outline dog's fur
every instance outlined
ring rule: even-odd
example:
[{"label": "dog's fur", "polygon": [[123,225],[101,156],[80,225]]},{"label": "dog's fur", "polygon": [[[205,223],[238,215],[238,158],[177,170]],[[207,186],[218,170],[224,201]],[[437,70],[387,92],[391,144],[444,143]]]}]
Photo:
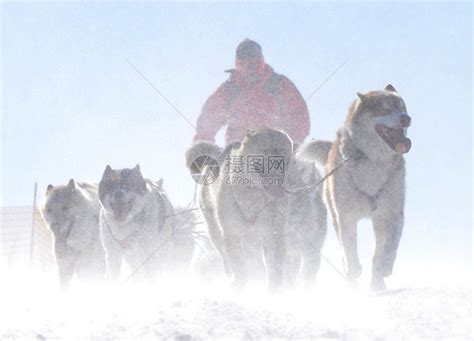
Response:
[{"label": "dog's fur", "polygon": [[410,149],[411,143],[405,135],[411,119],[407,114],[405,103],[393,86],[389,85],[382,91],[373,91],[366,94],[358,94],[359,98],[352,103],[345,124],[338,132],[336,141],[332,143],[325,141],[312,141],[300,147],[298,156],[306,160],[317,161],[325,165],[326,172],[330,172],[346,160],[343,166],[338,169],[325,181],[324,190],[325,202],[330,212],[340,242],[344,250],[345,270],[348,278],[354,280],[360,275],[362,268],[358,258],[357,235],[357,223],[362,219],[369,216],[372,220],[376,241],[376,246],[372,264],[372,289],[381,290],[386,288],[384,278],[391,275],[404,223],[405,179],[405,162],[403,156]]},{"label": "dog's fur", "polygon": [[138,164],[135,168],[115,170],[107,166],[99,185],[99,197],[102,207],[100,216],[102,241],[106,251],[107,267],[110,279],[117,279],[120,275],[120,271],[123,259],[129,265],[131,272],[140,268],[138,277],[145,279],[156,279],[158,275],[172,271],[186,270],[190,263],[195,249],[191,233],[194,216],[188,214],[182,224],[177,223],[183,219],[183,215],[176,215],[170,202],[162,187],[162,180],[155,182],[143,177]]},{"label": "dog's fur", "polygon": [[[302,185],[298,172],[302,172],[305,165],[296,161],[293,154],[293,143],[286,133],[273,129],[260,129],[248,133],[243,142],[230,144],[224,151],[210,142],[197,142],[186,153],[186,163],[193,174],[200,173],[205,175],[211,171],[208,167],[196,167],[195,160],[204,155],[216,160],[220,165],[216,181],[210,184],[199,184],[198,189],[198,198],[201,211],[206,221],[210,238],[222,257],[227,272],[233,275],[233,285],[241,289],[250,278],[260,278],[266,273],[270,290],[277,289],[285,285],[293,286],[303,261],[302,277],[309,282],[314,279],[320,263],[319,252],[312,247],[322,247],[326,231],[326,213],[320,194],[302,191],[292,194],[285,191],[285,187]],[[282,180],[280,184],[264,185],[258,182],[232,183],[226,170],[237,165],[240,157],[262,155],[267,161],[268,156],[277,155],[283,157],[285,166],[283,174],[267,171],[264,176]],[[313,165],[305,164],[310,173],[305,176],[312,179],[318,176]],[[248,173],[245,169],[237,176],[249,180],[256,175]],[[296,229],[305,237],[299,235]]]},{"label": "dog's fur", "polygon": [[49,185],[45,195],[45,201],[42,208],[42,214],[54,237],[54,253],[58,268],[60,284],[63,288],[67,288],[75,274],[80,279],[104,279],[106,274],[105,253],[100,240],[99,214],[100,206],[96,185],[85,183],[76,183],[72,178],[67,185],[61,185],[57,186]]}]

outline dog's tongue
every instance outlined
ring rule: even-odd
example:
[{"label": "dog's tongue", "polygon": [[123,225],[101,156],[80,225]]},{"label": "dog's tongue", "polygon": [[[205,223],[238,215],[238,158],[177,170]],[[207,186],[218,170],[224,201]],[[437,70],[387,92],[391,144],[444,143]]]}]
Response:
[{"label": "dog's tongue", "polygon": [[405,137],[404,140],[395,144],[395,149],[397,153],[403,154],[408,152],[411,148],[411,141],[410,139]]},{"label": "dog's tongue", "polygon": [[381,124],[375,126],[377,132],[380,136],[390,148],[400,154],[406,153],[410,150],[411,146],[411,140],[405,136],[406,129],[402,128],[391,128]]}]

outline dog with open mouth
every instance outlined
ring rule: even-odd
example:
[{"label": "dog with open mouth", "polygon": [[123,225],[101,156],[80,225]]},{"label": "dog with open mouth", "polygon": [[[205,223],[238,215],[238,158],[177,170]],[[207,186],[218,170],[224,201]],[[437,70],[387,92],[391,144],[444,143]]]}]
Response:
[{"label": "dog with open mouth", "polygon": [[373,290],[386,290],[384,277],[391,276],[404,223],[405,181],[405,161],[403,155],[411,149],[411,141],[406,135],[411,120],[404,101],[393,86],[388,84],[383,91],[374,91],[364,94],[358,93],[358,98],[351,105],[344,126],[338,131],[336,142],[313,140],[300,147],[298,154],[300,158],[310,161],[316,161],[324,165],[327,173],[335,171],[324,183],[324,197],[344,253],[344,265],[347,278],[354,281],[361,274],[362,268],[358,256],[357,233],[357,223],[364,218],[371,218],[376,240],[375,252],[372,261],[372,275],[371,286]]}]

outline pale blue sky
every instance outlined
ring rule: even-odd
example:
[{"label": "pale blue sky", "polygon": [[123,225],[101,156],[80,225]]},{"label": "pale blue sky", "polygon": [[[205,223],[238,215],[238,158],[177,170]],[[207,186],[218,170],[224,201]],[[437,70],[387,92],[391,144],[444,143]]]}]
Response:
[{"label": "pale blue sky", "polygon": [[227,77],[223,70],[233,66],[234,48],[241,39],[251,37],[261,43],[267,61],[275,70],[288,76],[306,97],[348,57],[349,61],[308,103],[312,122],[311,137],[333,139],[356,92],[379,89],[391,82],[405,99],[413,123],[408,132],[414,145],[407,155],[407,226],[427,232],[448,229],[471,231],[472,153],[472,97],[471,4],[381,4],[359,3],[343,4],[315,3],[295,4],[125,3],[119,4],[3,3],[2,68],[3,91],[2,122],[2,206],[31,204],[33,183],[38,180],[40,199],[48,183],[61,184],[71,178],[98,182],[106,165],[119,168],[141,164],[144,176],[156,179],[162,177],[173,202],[184,205],[192,199],[193,183],[184,165],[183,152],[191,142],[194,131],[125,61],[130,60],[194,123],[205,98]]}]

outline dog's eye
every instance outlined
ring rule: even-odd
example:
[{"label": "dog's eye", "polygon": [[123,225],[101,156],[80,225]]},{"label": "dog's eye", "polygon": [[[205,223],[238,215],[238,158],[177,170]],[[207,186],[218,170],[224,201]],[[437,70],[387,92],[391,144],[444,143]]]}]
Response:
[{"label": "dog's eye", "polygon": [[372,113],[373,118],[374,117],[377,117],[384,116],[388,114],[388,112],[384,110],[379,110],[377,111]]},{"label": "dog's eye", "polygon": [[63,206],[62,209],[63,212],[65,212],[70,208],[67,206]]},{"label": "dog's eye", "polygon": [[397,111],[405,112],[406,111],[406,107],[404,102],[402,101],[398,101],[400,102],[397,102],[395,106],[397,109]]}]

